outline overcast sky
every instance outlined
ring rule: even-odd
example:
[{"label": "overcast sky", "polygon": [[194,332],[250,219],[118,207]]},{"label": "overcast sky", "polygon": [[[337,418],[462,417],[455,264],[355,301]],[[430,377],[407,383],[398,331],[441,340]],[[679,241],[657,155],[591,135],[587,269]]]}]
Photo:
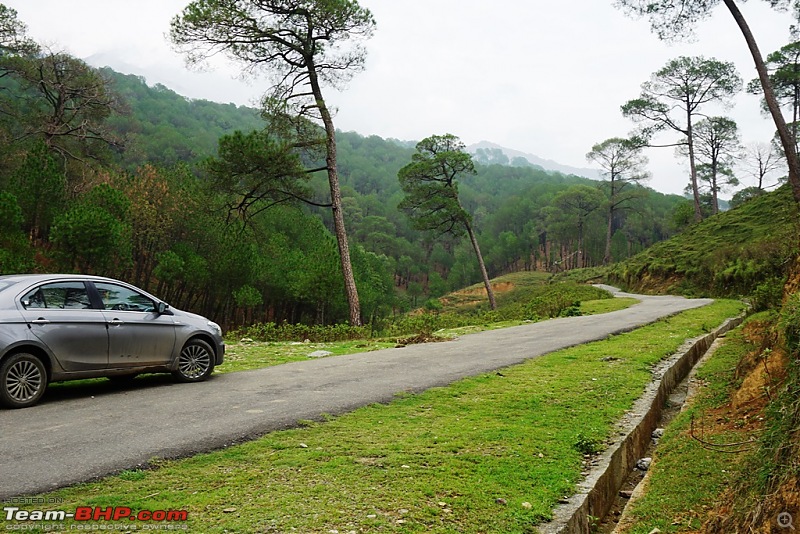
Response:
[{"label": "overcast sky", "polygon": [[[327,101],[340,109],[334,121],[340,130],[415,141],[433,134],[453,133],[468,144],[484,140],[576,167],[590,167],[584,157],[593,145],[610,137],[627,135],[634,125],[620,115],[620,104],[639,95],[640,84],[674,57],[701,55],[735,63],[745,83],[757,76],[743,38],[724,6],[698,28],[695,42],[669,45],[651,35],[648,21],[629,19],[611,5],[613,0],[360,0],[360,4],[373,12],[378,27],[373,38],[367,42],[368,57],[365,71],[356,75],[344,91],[327,90]],[[143,75],[149,84],[161,83],[184,96],[253,106],[265,89],[265,80],[240,81],[235,67],[221,62],[212,72],[198,73],[185,69],[182,57],[173,51],[166,37],[171,18],[189,3],[185,0],[0,0],[17,11],[33,39],[85,59],[95,66],[109,66],[121,72]],[[740,5],[765,55],[788,43],[790,16],[770,10],[765,2],[752,1]],[[736,119],[744,142],[768,142],[774,130],[770,120],[761,114],[758,97],[741,94],[731,110],[708,110]],[[672,149],[649,149],[651,187],[663,192],[681,193],[687,182],[687,163],[675,159]]]}]

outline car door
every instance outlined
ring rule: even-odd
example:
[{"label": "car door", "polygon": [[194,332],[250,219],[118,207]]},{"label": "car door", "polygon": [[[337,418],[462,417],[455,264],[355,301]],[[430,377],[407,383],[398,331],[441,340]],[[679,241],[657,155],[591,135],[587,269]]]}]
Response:
[{"label": "car door", "polygon": [[41,284],[29,290],[20,298],[21,312],[32,333],[47,346],[65,371],[82,371],[107,368],[108,363],[108,345],[109,341],[105,318],[101,310],[92,306],[84,281],[61,281]]},{"label": "car door", "polygon": [[108,282],[93,282],[94,286],[99,293],[104,307],[103,314],[108,325],[109,345],[109,368],[119,368],[164,365],[170,361],[174,347],[176,335],[173,315],[157,313],[156,302],[148,296],[127,286]]}]

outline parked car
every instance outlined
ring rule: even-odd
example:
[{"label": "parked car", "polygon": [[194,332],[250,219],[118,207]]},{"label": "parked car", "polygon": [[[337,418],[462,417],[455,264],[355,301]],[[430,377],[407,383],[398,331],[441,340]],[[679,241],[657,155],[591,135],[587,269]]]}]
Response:
[{"label": "parked car", "polygon": [[169,372],[180,382],[198,382],[206,379],[223,360],[225,348],[220,327],[204,317],[172,308],[168,304],[132,285],[114,279],[85,275],[0,275],[0,405],[13,408],[27,407],[39,402],[50,382],[100,377],[127,379],[142,373]]}]

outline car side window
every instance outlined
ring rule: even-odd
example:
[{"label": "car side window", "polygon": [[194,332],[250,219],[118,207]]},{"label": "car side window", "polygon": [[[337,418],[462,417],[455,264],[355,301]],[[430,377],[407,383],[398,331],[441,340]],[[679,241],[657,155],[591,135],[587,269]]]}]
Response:
[{"label": "car side window", "polygon": [[110,310],[152,312],[156,310],[156,305],[154,301],[148,297],[140,293],[128,288],[114,284],[95,282],[95,286],[100,294],[105,309]]},{"label": "car side window", "polygon": [[21,301],[25,309],[88,309],[92,307],[85,285],[81,282],[61,282],[57,283],[45,284],[32,290],[22,297]]}]

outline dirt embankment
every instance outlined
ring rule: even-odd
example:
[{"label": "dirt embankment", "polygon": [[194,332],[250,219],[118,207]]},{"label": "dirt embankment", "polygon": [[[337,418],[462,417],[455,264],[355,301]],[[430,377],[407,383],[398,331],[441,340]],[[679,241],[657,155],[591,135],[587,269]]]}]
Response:
[{"label": "dirt embankment", "polygon": [[[741,384],[731,397],[731,402],[712,416],[717,425],[713,432],[725,432],[732,421],[747,421],[751,429],[760,429],[768,405],[786,379],[789,355],[781,348],[776,330],[768,324],[752,320],[747,326],[745,333],[758,348],[741,360],[737,367],[736,374]],[[709,512],[699,534],[736,533],[761,534],[793,531],[789,526],[800,520],[800,480],[796,477],[787,477],[766,495],[755,497],[742,491],[742,486],[734,486],[725,490],[716,507]],[[800,433],[795,433],[793,440],[800,441]],[[782,519],[789,522],[782,525],[777,522]],[[747,476],[756,476],[751,471]]]}]

